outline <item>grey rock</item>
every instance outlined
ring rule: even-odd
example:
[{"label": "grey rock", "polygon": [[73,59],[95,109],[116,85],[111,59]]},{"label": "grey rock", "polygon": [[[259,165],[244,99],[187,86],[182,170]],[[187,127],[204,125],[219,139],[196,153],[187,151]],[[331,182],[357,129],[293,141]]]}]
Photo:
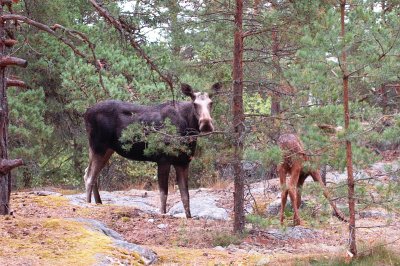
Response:
[{"label": "grey rock", "polygon": [[217,246],[213,248],[216,250],[219,251],[223,251],[227,250],[223,247],[221,246]]},{"label": "grey rock", "polygon": [[269,204],[266,210],[266,214],[269,216],[275,216],[279,214],[281,206],[281,201],[282,200],[278,199]]},{"label": "grey rock", "polygon": [[230,251],[234,251],[238,249],[237,248],[235,245],[231,244],[227,246],[226,249]]},{"label": "grey rock", "polygon": [[161,224],[157,225],[157,228],[162,229],[164,229],[168,227],[168,225],[166,224]]},{"label": "grey rock", "polygon": [[156,220],[151,218],[149,219],[148,220],[149,223],[154,223],[155,221]]},{"label": "grey rock", "polygon": [[400,170],[400,162],[394,161],[395,162],[383,163],[385,162],[380,162],[376,163],[371,166],[372,170],[374,171],[376,175],[380,176],[384,175],[388,175],[389,176],[394,180],[399,178],[399,174],[398,173]]},{"label": "grey rock", "polygon": [[274,238],[281,240],[288,240],[293,239],[297,240],[304,239],[313,239],[317,238],[321,235],[320,231],[313,229],[308,228],[301,226],[297,226],[295,227],[290,227],[283,229],[270,229],[266,231],[266,233]]},{"label": "grey rock", "polygon": [[393,218],[394,216],[395,215],[385,212],[387,211],[377,210],[368,210],[364,211],[360,211],[359,214],[360,218]]},{"label": "grey rock", "polygon": [[[265,169],[260,162],[246,161],[242,161],[242,165],[246,179],[252,181],[261,180],[264,178],[265,174]],[[229,163],[217,163],[216,167],[219,173],[219,176],[223,179],[229,179],[233,177],[234,173],[233,164]]]},{"label": "grey rock", "polygon": [[[199,218],[215,220],[229,220],[228,212],[224,209],[216,206],[216,198],[213,196],[209,196],[207,197],[196,197],[190,200],[190,207],[191,213],[193,218]],[[185,217],[185,214],[182,202],[179,202],[172,207],[167,214],[177,217]]]},{"label": "grey rock", "polygon": [[[158,208],[150,204],[150,200],[145,197],[132,197],[123,195],[119,195],[115,192],[102,191],[100,192],[103,204],[108,204],[121,206],[125,206],[134,207],[144,212],[149,213],[159,213]],[[70,200],[71,204],[84,207],[90,207],[91,205],[86,202],[86,194],[75,194],[71,195],[64,196]]]},{"label": "grey rock", "polygon": [[[72,220],[77,221],[85,224],[89,230],[97,231],[113,239],[113,242],[116,247],[122,248],[132,252],[138,253],[143,262],[147,265],[157,262],[157,255],[151,250],[129,242],[125,241],[121,235],[115,231],[107,227],[102,223],[96,220],[90,219],[81,218],[71,219]],[[100,265],[115,265],[116,261],[119,265],[121,264],[118,259],[107,256],[103,256],[100,254],[97,256],[100,262]]]},{"label": "grey rock", "polygon": [[[266,215],[269,216],[275,216],[279,214],[280,213],[281,203],[281,199],[277,199],[269,204],[266,210]],[[289,197],[288,197],[285,209],[292,209],[292,205],[290,200]],[[306,202],[302,200],[301,203],[300,208],[303,208],[308,205],[307,204]]]},{"label": "grey rock", "polygon": [[31,192],[30,193],[30,194],[34,194],[38,196],[62,196],[62,194],[57,192],[47,191],[33,191]]},{"label": "grey rock", "polygon": [[[335,171],[331,171],[333,172],[327,172],[326,177],[327,182],[338,183],[347,181],[348,175],[347,176],[347,171],[345,171],[342,173]],[[359,179],[368,177],[369,175],[365,172],[361,170],[356,170],[354,174],[354,179],[357,180]]]}]

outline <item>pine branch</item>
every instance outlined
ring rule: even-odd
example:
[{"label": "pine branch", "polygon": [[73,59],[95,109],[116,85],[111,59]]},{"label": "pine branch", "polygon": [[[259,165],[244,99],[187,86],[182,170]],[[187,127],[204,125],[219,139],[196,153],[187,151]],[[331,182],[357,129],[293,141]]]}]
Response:
[{"label": "pine branch", "polygon": [[107,9],[103,8],[97,1],[93,0],[89,0],[89,1],[102,17],[117,30],[121,33],[123,37],[127,40],[141,58],[145,60],[146,64],[149,66],[152,71],[156,72],[164,83],[168,86],[171,91],[174,100],[174,94],[172,78],[162,72],[159,68],[154,62],[145,52],[140,46],[136,40],[135,42],[134,34],[137,29],[133,26],[128,24],[120,19],[117,19],[112,16]]}]

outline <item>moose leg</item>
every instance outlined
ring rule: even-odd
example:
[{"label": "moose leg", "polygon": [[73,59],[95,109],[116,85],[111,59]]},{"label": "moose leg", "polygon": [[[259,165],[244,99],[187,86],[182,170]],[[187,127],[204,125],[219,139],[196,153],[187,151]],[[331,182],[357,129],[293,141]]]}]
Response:
[{"label": "moose leg", "polygon": [[288,191],[286,188],[282,190],[281,196],[281,200],[280,217],[280,221],[281,225],[283,225],[284,219],[284,212],[286,205],[288,193]]},{"label": "moose leg", "polygon": [[91,201],[91,195],[93,190],[95,202],[101,204],[101,200],[98,188],[98,183],[97,178],[100,172],[107,162],[113,153],[113,150],[108,150],[103,154],[94,154],[90,148],[89,153],[89,166],[86,168],[84,178],[85,182],[86,194],[86,199],[89,204]]},{"label": "moose leg", "polygon": [[187,218],[191,218],[190,206],[189,201],[188,180],[189,164],[185,165],[174,165],[176,172],[177,179],[178,185],[180,190],[181,198],[185,211],[185,213]]},{"label": "moose leg", "polygon": [[291,173],[291,177],[290,179],[288,191],[290,199],[292,203],[294,214],[294,226],[298,225],[302,224],[301,223],[298,211],[297,192],[297,185],[299,180],[299,176],[301,171],[301,163],[296,163],[292,166]]},{"label": "moose leg", "polygon": [[303,185],[308,175],[302,172],[301,171],[297,186],[297,208],[299,209],[301,205],[301,197]]},{"label": "moose leg", "polygon": [[281,164],[277,166],[277,169],[279,177],[281,190],[281,202],[280,215],[280,219],[281,225],[283,225],[284,219],[284,211],[286,204],[288,193],[286,182],[286,171],[283,165]]},{"label": "moose leg", "polygon": [[167,213],[166,212],[166,205],[168,193],[168,182],[170,170],[170,166],[172,166],[168,163],[159,163],[158,166],[158,180],[160,195],[161,205],[160,212],[163,214]]},{"label": "moose leg", "polygon": [[102,204],[102,203],[99,191],[99,181],[98,179],[95,183],[94,181],[93,188],[93,195],[96,203],[101,204]]}]

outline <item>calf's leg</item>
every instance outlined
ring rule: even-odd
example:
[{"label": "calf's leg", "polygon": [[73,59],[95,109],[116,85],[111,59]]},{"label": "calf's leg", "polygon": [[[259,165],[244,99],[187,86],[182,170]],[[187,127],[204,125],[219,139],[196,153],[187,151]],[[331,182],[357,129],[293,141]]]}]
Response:
[{"label": "calf's leg", "polygon": [[170,170],[170,166],[172,166],[168,163],[158,163],[158,180],[160,195],[161,204],[160,211],[163,214],[167,213],[166,212],[166,205],[168,193],[168,182]]},{"label": "calf's leg", "polygon": [[190,206],[189,201],[188,182],[189,164],[185,165],[174,165],[174,167],[176,171],[177,180],[178,184],[180,190],[181,198],[185,211],[185,213],[187,218],[191,218]]},{"label": "calf's leg", "polygon": [[294,226],[298,225],[302,224],[301,223],[298,210],[297,191],[297,185],[298,183],[301,170],[301,163],[295,163],[292,165],[291,172],[291,179],[290,177],[288,192],[292,203],[294,214],[294,219],[293,217],[294,225]]},{"label": "calf's leg", "polygon": [[286,204],[288,193],[286,182],[286,171],[283,165],[281,164],[280,163],[277,167],[278,174],[280,182],[281,192],[281,202],[280,215],[280,219],[281,225],[283,225],[284,219],[284,211]]},{"label": "calf's leg", "polygon": [[113,150],[108,150],[103,154],[95,154],[90,148],[89,153],[89,164],[85,171],[84,179],[85,183],[86,193],[86,200],[89,204],[91,201],[91,195],[93,190],[95,201],[96,203],[100,204],[102,203],[99,192],[98,187],[98,181],[97,179],[100,172],[103,168],[113,153]]}]

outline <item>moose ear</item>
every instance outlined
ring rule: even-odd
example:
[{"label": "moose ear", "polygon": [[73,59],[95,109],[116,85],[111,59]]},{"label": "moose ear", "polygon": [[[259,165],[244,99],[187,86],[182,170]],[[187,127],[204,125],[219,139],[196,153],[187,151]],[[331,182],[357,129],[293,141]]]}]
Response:
[{"label": "moose ear", "polygon": [[209,96],[210,98],[214,96],[219,94],[221,90],[222,86],[223,85],[219,82],[218,82],[214,84],[213,84],[211,88],[211,93],[210,91]]},{"label": "moose ear", "polygon": [[183,83],[181,85],[181,90],[183,94],[192,98],[192,100],[196,98],[195,97],[192,87],[190,85]]}]

